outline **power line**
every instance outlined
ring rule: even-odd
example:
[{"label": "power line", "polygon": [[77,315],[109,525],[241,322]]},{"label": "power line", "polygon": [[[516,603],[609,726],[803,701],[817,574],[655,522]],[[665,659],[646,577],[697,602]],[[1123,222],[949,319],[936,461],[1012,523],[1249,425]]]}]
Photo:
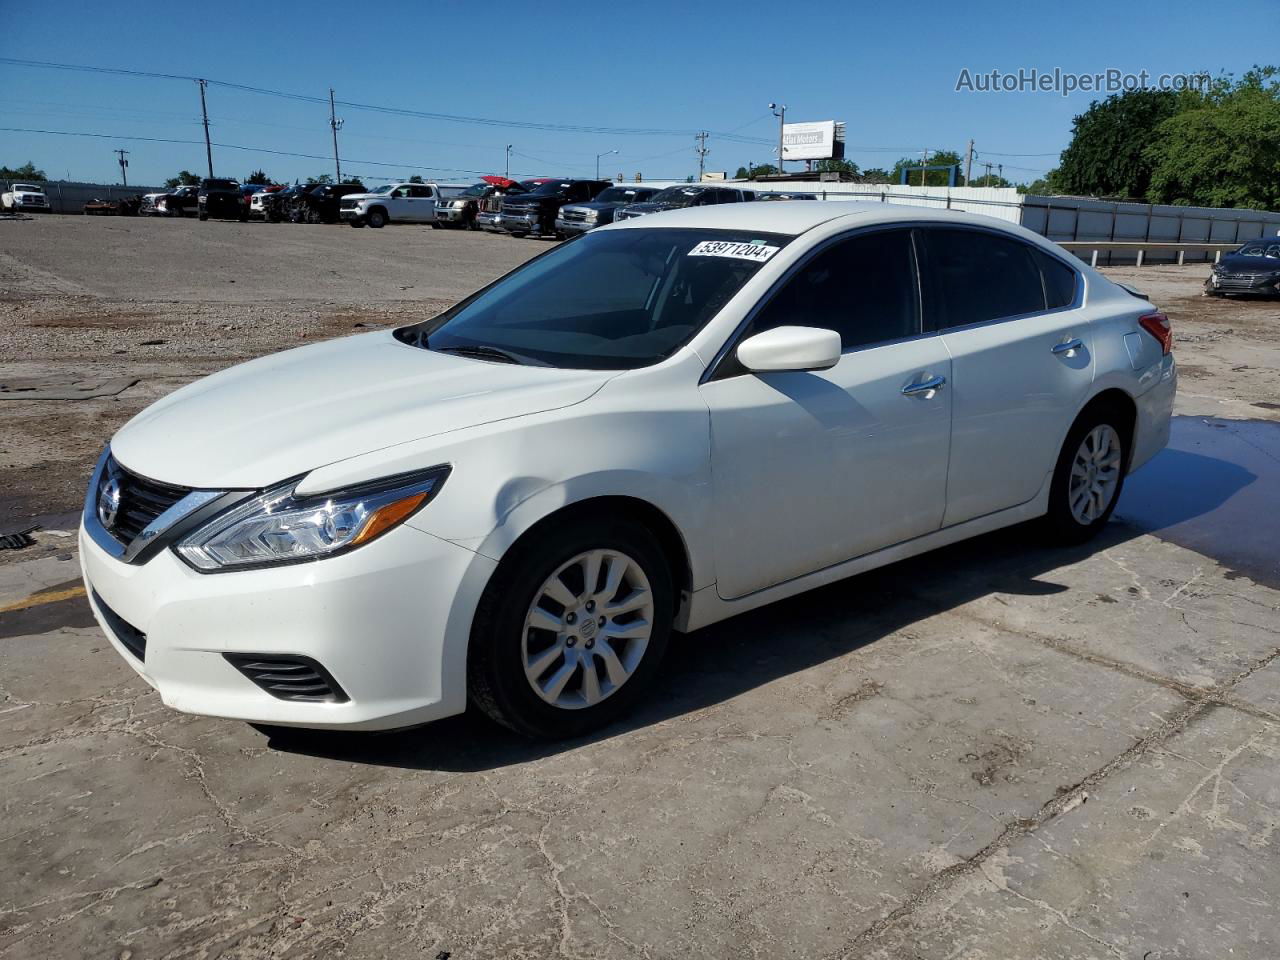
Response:
[{"label": "power line", "polygon": [[[398,107],[349,101],[335,101],[344,107],[406,117],[509,128],[606,135],[686,137],[698,131],[664,128],[627,128],[580,124],[564,124],[533,121],[520,121],[422,111]],[[262,95],[267,95],[323,105],[328,102],[327,98],[295,93],[222,80],[128,69],[0,57],[0,62],[9,65],[193,82]],[[719,133],[713,132],[715,136],[732,142],[765,144],[772,141],[761,138],[743,136],[732,132]]]}]

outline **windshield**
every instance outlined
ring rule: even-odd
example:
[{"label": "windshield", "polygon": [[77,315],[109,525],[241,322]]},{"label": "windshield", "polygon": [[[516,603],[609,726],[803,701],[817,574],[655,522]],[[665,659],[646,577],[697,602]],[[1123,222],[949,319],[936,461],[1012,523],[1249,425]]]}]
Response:
[{"label": "windshield", "polygon": [[482,197],[486,196],[488,191],[493,189],[490,184],[481,182],[471,185],[464,190],[458,195],[465,197]]},{"label": "windshield", "polygon": [[432,350],[488,348],[508,353],[518,360],[573,368],[630,369],[655,363],[671,355],[709,321],[758,269],[792,238],[780,235],[740,231],[657,228],[591,232],[522,266],[440,316],[396,333],[401,339]]},{"label": "windshield", "polygon": [[43,192],[41,188],[27,184],[14,184],[13,191],[34,192],[39,193]]},{"label": "windshield", "polygon": [[570,188],[571,184],[567,182],[559,181],[550,181],[545,183],[539,184],[532,188],[532,193],[539,194],[557,193]]},{"label": "windshield", "polygon": [[1276,258],[1280,258],[1280,242],[1272,242],[1268,243],[1258,242],[1253,242],[1243,246],[1237,253],[1246,256],[1264,256]]},{"label": "windshield", "polygon": [[652,198],[653,202],[666,204],[679,207],[692,205],[703,191],[697,188],[683,187],[669,187],[659,192]]},{"label": "windshield", "polygon": [[239,190],[239,186],[236,182],[228,180],[205,180],[202,184],[202,188],[206,190],[233,191]]},{"label": "windshield", "polygon": [[397,184],[388,184],[374,188],[368,192],[372,194],[379,195],[387,194],[397,186]]},{"label": "windshield", "polygon": [[610,187],[597,196],[596,200],[600,202],[629,203],[648,199],[652,192],[623,187]]}]

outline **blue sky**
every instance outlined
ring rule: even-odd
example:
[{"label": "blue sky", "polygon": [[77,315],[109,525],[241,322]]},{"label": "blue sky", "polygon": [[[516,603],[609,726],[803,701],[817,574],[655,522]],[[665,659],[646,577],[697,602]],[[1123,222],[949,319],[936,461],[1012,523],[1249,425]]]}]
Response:
[{"label": "blue sky", "polygon": [[[473,171],[503,172],[505,144],[513,143],[512,174],[594,175],[596,153],[619,150],[601,160],[601,173],[677,179],[697,170],[691,132],[701,128],[773,141],[778,131],[767,103],[787,103],[789,120],[844,120],[852,159],[862,167],[889,166],[900,156],[925,148],[962,150],[972,136],[980,160],[1003,164],[1006,178],[1029,181],[1050,168],[1069,139],[1071,121],[1097,94],[955,92],[959,72],[1038,70],[1241,73],[1255,63],[1280,62],[1280,4],[1275,0],[1243,0],[1215,9],[1187,2],[964,4],[926,0],[868,5],[783,4],[567,3],[538,4],[383,3],[366,8],[317,0],[305,4],[220,2],[216,19],[203,9],[137,1],[113,8],[75,1],[59,4],[55,27],[46,16],[8,16],[4,56],[189,75],[323,97],[333,85],[340,100],[499,120],[678,131],[670,136],[561,132],[402,117],[341,106],[344,170],[374,180],[420,173],[429,178],[469,182]],[[204,146],[148,142],[125,137],[201,140],[198,91],[195,83],[0,65],[0,127],[109,134],[105,139],[0,131],[0,163],[13,166],[31,159],[52,178],[119,182],[113,149],[130,150],[130,182],[155,185],[181,168],[204,172]],[[210,86],[209,107],[214,142],[331,157],[327,106]],[[332,171],[333,162],[214,147],[215,173],[240,178],[259,166],[279,181]],[[711,171],[773,161],[771,145],[729,142],[712,135],[707,165]]]}]

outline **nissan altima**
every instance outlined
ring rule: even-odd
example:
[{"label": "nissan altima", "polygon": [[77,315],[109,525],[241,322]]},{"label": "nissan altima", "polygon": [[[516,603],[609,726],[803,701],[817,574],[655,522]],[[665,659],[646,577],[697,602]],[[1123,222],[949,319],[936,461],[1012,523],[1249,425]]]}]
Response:
[{"label": "nissan altima", "polygon": [[974,215],[877,204],[825,202],[721,205],[662,213],[604,227],[547,251],[434,318],[410,326],[311,345],[236,366],[180,389],[140,413],[109,440],[88,487],[80,538],[83,574],[95,617],[119,653],[174,709],[271,725],[361,729],[403,728],[477,707],[529,737],[569,737],[612,720],[651,689],[665,648],[693,630],[782,598],[996,528],[1033,520],[1056,542],[1081,543],[1107,523],[1128,474],[1166,445],[1176,378],[1169,321],[1157,309],[1026,229]]}]

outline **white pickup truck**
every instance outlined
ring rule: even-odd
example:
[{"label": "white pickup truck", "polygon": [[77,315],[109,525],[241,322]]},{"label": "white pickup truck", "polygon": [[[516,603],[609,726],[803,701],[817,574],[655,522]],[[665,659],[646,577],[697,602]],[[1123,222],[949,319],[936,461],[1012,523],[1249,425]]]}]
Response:
[{"label": "white pickup truck", "polygon": [[0,205],[5,211],[14,212],[24,211],[33,212],[51,212],[50,202],[42,188],[36,185],[15,182],[11,184],[10,189],[0,196]]},{"label": "white pickup truck", "polygon": [[385,185],[367,193],[350,194],[342,198],[339,211],[340,218],[354,227],[368,226],[378,228],[393,222],[416,223],[434,223],[436,219],[436,203],[438,199],[450,198],[461,193],[469,185],[463,184],[451,184],[402,182]]}]

